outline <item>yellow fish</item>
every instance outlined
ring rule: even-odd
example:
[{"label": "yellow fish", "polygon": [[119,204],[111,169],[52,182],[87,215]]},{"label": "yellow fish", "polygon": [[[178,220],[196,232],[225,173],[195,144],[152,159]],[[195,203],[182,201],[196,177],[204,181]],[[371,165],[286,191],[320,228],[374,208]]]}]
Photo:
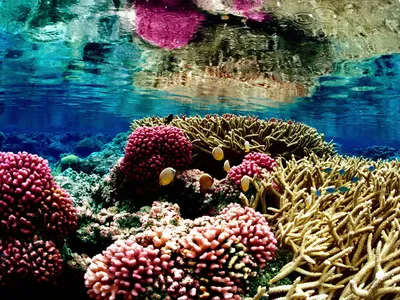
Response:
[{"label": "yellow fish", "polygon": [[200,176],[199,181],[201,191],[203,192],[209,189],[213,184],[213,179],[209,174],[205,173]]},{"label": "yellow fish", "polygon": [[230,168],[231,168],[230,165],[229,161],[227,160],[225,160],[223,167],[223,168],[225,172],[229,172]]},{"label": "yellow fish", "polygon": [[245,141],[244,146],[245,152],[249,152],[250,150],[250,143],[247,141]]},{"label": "yellow fish", "polygon": [[220,161],[224,158],[224,153],[221,147],[218,146],[216,147],[212,150],[212,154],[215,160]]},{"label": "yellow fish", "polygon": [[159,176],[159,183],[163,186],[165,186],[171,183],[175,177],[176,171],[176,170],[170,167],[163,169]]},{"label": "yellow fish", "polygon": [[252,178],[247,175],[246,175],[241,178],[241,187],[244,192],[248,191],[250,187],[250,184],[252,180]]}]

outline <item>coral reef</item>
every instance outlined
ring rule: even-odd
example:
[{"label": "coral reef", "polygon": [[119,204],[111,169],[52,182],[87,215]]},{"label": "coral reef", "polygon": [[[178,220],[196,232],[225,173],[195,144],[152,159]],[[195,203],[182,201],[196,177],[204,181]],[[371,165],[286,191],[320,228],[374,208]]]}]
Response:
[{"label": "coral reef", "polygon": [[52,241],[44,241],[35,237],[32,242],[23,241],[11,239],[6,240],[0,239],[0,253],[2,253],[0,263],[0,285],[15,285],[21,280],[37,282],[49,282],[56,283],[57,278],[61,274],[63,261],[59,251],[56,246]]},{"label": "coral reef", "polygon": [[94,172],[90,175],[83,172],[77,172],[69,168],[64,171],[54,176],[54,179],[60,187],[68,191],[75,205],[79,207],[83,206],[88,203],[91,203],[98,198],[102,196],[97,195],[102,178]]},{"label": "coral reef", "polygon": [[57,185],[52,176],[47,161],[40,157],[26,152],[13,153],[9,152],[0,152],[0,182],[1,186],[0,199],[0,281],[2,285],[13,284],[17,281],[31,280],[39,282],[44,281],[55,281],[56,276],[61,273],[62,262],[58,247],[62,245],[65,237],[72,233],[77,225],[77,217],[75,208],[69,194]]},{"label": "coral reef", "polygon": [[190,142],[179,128],[171,126],[161,125],[153,127],[144,127],[138,128],[130,134],[126,147],[124,157],[118,160],[112,169],[110,176],[106,176],[100,189],[100,193],[103,195],[107,202],[114,203],[119,200],[125,205],[132,205],[138,209],[142,205],[146,205],[151,204],[152,198],[144,199],[143,197],[135,202],[129,200],[133,197],[147,195],[152,192],[156,192],[161,188],[160,174],[164,169],[169,168],[174,173],[178,170],[184,169],[190,165],[192,158],[192,146]]},{"label": "coral reef", "polygon": [[0,169],[1,175],[0,182],[2,186],[0,194],[0,234],[3,235],[33,235],[37,233],[42,234],[67,234],[75,228],[77,224],[76,213],[75,209],[68,193],[62,189],[60,189],[53,179],[46,160],[36,155],[29,154],[26,152],[20,152],[17,154],[0,152]]},{"label": "coral reef", "polygon": [[192,157],[192,146],[180,129],[175,127],[162,125],[154,127],[143,127],[135,129],[130,136],[126,148],[124,157],[120,164],[120,171],[127,181],[136,181],[142,183],[150,182],[155,182],[162,170],[167,167],[180,168],[186,167],[190,164]]},{"label": "coral reef", "polygon": [[68,167],[78,172],[83,172],[87,174],[96,174],[102,176],[108,174],[112,168],[120,158],[124,155],[124,151],[128,137],[129,133],[119,133],[112,141],[103,145],[101,151],[97,152],[93,152],[86,157],[82,158],[78,157],[73,154],[69,154],[65,153],[60,155],[61,159],[56,166],[56,171],[58,172],[66,170]]},{"label": "coral reef", "polygon": [[163,297],[167,299],[242,299],[249,279],[256,277],[258,269],[262,269],[275,255],[276,241],[264,217],[250,208],[243,208],[237,204],[228,205],[221,213],[214,217],[202,217],[192,221],[179,218],[179,208],[175,205],[155,202],[149,214],[148,222],[143,222],[144,231],[139,233],[128,240],[119,240],[102,252],[94,257],[85,275],[85,282],[91,298],[114,299],[120,294],[124,299],[155,297]]},{"label": "coral reef", "polygon": [[260,179],[264,179],[264,174],[269,171],[272,171],[276,164],[274,159],[263,153],[254,152],[252,153],[246,154],[240,165],[234,166],[229,170],[227,175],[228,179],[232,181],[238,185],[240,185],[242,177],[246,175],[252,178],[255,176]]},{"label": "coral reef", "polygon": [[[106,175],[79,173],[69,168],[53,177],[47,163],[43,158],[27,153],[0,153],[0,283],[7,287],[17,286],[16,281],[52,284],[63,280],[62,272],[81,282],[84,271],[85,284],[89,297],[96,299],[261,299],[393,299],[399,297],[400,222],[399,161],[375,160],[337,155],[332,143],[328,143],[313,128],[290,121],[268,120],[226,114],[222,116],[158,118],[147,118],[134,121],[124,157],[122,151],[113,153],[122,157],[111,173]],[[141,195],[130,194],[130,204],[111,197],[123,188],[141,187],[148,183],[150,187]],[[178,168],[172,182],[161,188],[157,178],[163,168]],[[117,177],[128,183],[127,177],[137,181],[137,185],[115,185]],[[219,179],[204,170],[211,164],[215,174],[223,174]],[[247,176],[249,186],[245,190],[241,179]],[[282,249],[282,258],[277,258],[278,248]],[[158,160],[160,164],[149,164],[149,160]],[[385,153],[392,149],[377,148]]]},{"label": "coral reef", "polygon": [[[325,142],[323,134],[319,134],[315,129],[304,124],[287,121],[277,120],[273,118],[269,120],[261,120],[255,117],[225,114],[221,116],[215,115],[207,115],[203,118],[199,116],[187,117],[175,117],[169,125],[179,127],[185,134],[193,146],[193,150],[197,152],[198,156],[196,158],[201,169],[206,171],[203,166],[211,159],[206,159],[214,147],[221,147],[225,154],[225,158],[234,164],[240,163],[245,155],[245,141],[249,142],[250,146],[250,151],[254,151],[271,155],[272,157],[281,156],[288,159],[293,155],[297,158],[301,158],[312,152],[319,156],[336,153],[332,144]],[[163,118],[150,117],[136,120],[132,123],[131,127],[132,131],[141,126],[157,126],[165,121]],[[199,154],[207,155],[205,157]],[[215,170],[215,163],[213,167]]]},{"label": "coral reef", "polygon": [[284,190],[274,193],[279,197],[280,207],[267,209],[272,213],[266,215],[280,246],[291,248],[294,253],[293,261],[284,266],[270,282],[272,284],[294,273],[299,274],[293,284],[271,287],[267,293],[275,299],[295,299],[300,296],[309,299],[324,299],[328,298],[355,299],[392,299],[400,297],[400,291],[398,286],[400,269],[398,265],[400,254],[398,250],[400,244],[399,231],[399,201],[398,174],[400,167],[399,161],[386,162],[338,156],[319,158],[313,154],[301,160],[291,160],[275,169],[272,176],[260,185],[260,194],[272,189],[272,181],[282,186]]},{"label": "coral reef", "polygon": [[392,147],[374,145],[376,146],[372,146],[365,148],[359,148],[355,149],[357,156],[362,156],[369,159],[376,160],[382,159],[383,160],[392,160],[400,158],[399,153],[399,149],[396,149]]},{"label": "coral reef", "polygon": [[54,163],[58,161],[61,154],[78,154],[75,150],[76,146],[83,140],[87,138],[92,140],[100,147],[111,141],[112,137],[111,135],[103,134],[79,133],[68,133],[56,134],[52,132],[50,133],[33,133],[12,132],[3,134],[3,141],[0,150],[4,152],[12,152],[16,153],[19,151],[25,151],[31,153],[33,153],[46,158],[50,163]]}]

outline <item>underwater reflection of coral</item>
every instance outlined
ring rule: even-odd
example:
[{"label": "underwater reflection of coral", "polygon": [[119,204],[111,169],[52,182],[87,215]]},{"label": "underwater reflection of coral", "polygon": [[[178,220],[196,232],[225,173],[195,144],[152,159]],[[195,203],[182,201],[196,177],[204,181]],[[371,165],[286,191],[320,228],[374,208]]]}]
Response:
[{"label": "underwater reflection of coral", "polygon": [[315,78],[330,71],[332,64],[330,44],[326,40],[307,37],[301,30],[287,22],[280,24],[272,22],[265,26],[256,25],[246,28],[235,23],[229,24],[214,24],[200,30],[197,37],[186,47],[169,51],[153,48],[143,45],[142,57],[146,61],[141,72],[136,73],[134,80],[135,85],[152,89],[162,90],[177,94],[204,98],[212,96],[247,99],[267,98],[280,102],[289,102],[298,97],[303,97],[309,94],[315,83]]},{"label": "underwater reflection of coral", "polygon": [[168,76],[153,76],[146,73],[142,73],[136,74],[135,84],[147,88],[154,88],[158,90],[162,90],[172,94],[178,94],[179,97],[170,96],[170,98],[183,102],[183,97],[193,97],[197,98],[212,97],[220,102],[221,98],[240,99],[254,103],[264,105],[272,105],[267,103],[265,98],[273,99],[276,102],[290,102],[297,97],[304,97],[308,95],[310,91],[310,87],[300,83],[279,81],[262,74],[248,74],[236,76],[225,71],[219,67],[206,67],[205,70],[199,72],[185,71],[184,70],[177,73],[173,73]]}]

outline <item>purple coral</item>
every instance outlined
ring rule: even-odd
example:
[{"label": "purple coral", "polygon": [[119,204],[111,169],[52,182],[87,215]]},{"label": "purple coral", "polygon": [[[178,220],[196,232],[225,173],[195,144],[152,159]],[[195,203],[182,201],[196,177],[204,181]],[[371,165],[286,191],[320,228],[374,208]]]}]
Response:
[{"label": "purple coral", "polygon": [[61,255],[55,245],[52,241],[45,241],[35,237],[33,242],[29,242],[13,239],[5,240],[0,238],[0,251],[1,255],[0,262],[0,281],[1,285],[5,285],[12,284],[19,280],[23,279],[32,280],[36,282],[54,282],[57,277],[61,272],[63,263]]},{"label": "purple coral", "polygon": [[[221,5],[216,5],[207,0],[196,0],[191,3],[190,1],[176,0],[148,1],[150,0],[135,0],[136,19],[136,32],[141,38],[154,45],[162,48],[171,49],[181,48],[187,45],[194,37],[205,18],[205,15],[199,12],[198,8],[206,10],[212,13],[219,12]],[[245,0],[234,0],[231,7],[223,5],[226,12],[239,15],[257,22],[270,21],[272,16],[262,11],[263,7],[263,0],[257,0],[253,1]]]},{"label": "purple coral", "polygon": [[145,183],[157,180],[160,173],[163,169],[168,167],[177,168],[182,168],[186,167],[190,164],[192,157],[192,145],[185,136],[182,130],[176,127],[162,125],[154,127],[140,127],[131,133],[126,148],[124,157],[120,164],[120,170],[128,181],[135,181]]},{"label": "purple coral", "polygon": [[76,227],[77,223],[76,209],[74,207],[69,194],[58,186],[53,179],[47,161],[37,155],[33,155],[26,152],[13,153],[9,152],[0,152],[0,231],[10,234],[21,234],[28,236],[38,233],[53,233],[57,235],[66,235]]},{"label": "purple coral", "polygon": [[170,0],[168,1],[160,1],[163,3],[157,4],[155,2],[143,1],[136,1],[136,33],[145,40],[150,43],[162,48],[171,49],[179,48],[185,46],[195,35],[201,23],[204,19],[204,15],[200,13],[191,5],[178,0]]}]

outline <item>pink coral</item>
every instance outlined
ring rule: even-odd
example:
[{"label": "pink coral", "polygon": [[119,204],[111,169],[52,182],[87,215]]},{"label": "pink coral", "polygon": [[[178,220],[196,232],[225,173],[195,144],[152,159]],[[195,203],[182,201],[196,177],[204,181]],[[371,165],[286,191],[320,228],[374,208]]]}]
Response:
[{"label": "pink coral", "polygon": [[237,243],[233,230],[224,226],[215,226],[211,225],[192,228],[188,234],[180,240],[181,252],[187,261],[187,265],[194,267],[194,272],[199,279],[200,285],[200,299],[242,299],[238,294],[243,294],[244,280],[251,276],[255,276],[253,270],[256,266],[251,256],[245,254]]},{"label": "pink coral", "polygon": [[124,299],[137,299],[139,295],[143,296],[147,293],[152,293],[151,287],[155,284],[159,275],[172,267],[173,262],[167,254],[160,255],[160,249],[156,249],[152,246],[144,247],[131,240],[124,241],[120,240],[110,246],[101,254],[96,255],[93,259],[87,270],[84,277],[86,286],[89,290],[88,292],[91,298],[98,299],[114,299],[118,296]]},{"label": "pink coral", "polygon": [[35,238],[33,242],[26,242],[18,240],[4,240],[0,239],[0,281],[2,285],[14,283],[21,279],[26,279],[33,280],[37,282],[53,282],[57,276],[61,273],[62,267],[62,257],[52,241],[46,241],[36,238]]},{"label": "pink coral", "polygon": [[139,36],[150,43],[163,48],[171,49],[183,47],[194,37],[201,23],[204,19],[204,15],[200,13],[192,6],[176,0],[169,0],[157,6],[156,2],[142,1],[136,1],[136,31]]},{"label": "pink coral", "polygon": [[262,153],[248,153],[244,158],[241,164],[234,166],[229,170],[228,175],[228,179],[238,185],[240,185],[240,182],[243,176],[247,175],[252,178],[256,176],[262,179],[263,177],[263,171],[271,171],[276,165],[275,160],[267,155]]},{"label": "pink coral", "polygon": [[242,177],[246,175],[250,176],[251,178],[255,176],[261,176],[261,169],[257,164],[256,162],[250,161],[243,161],[240,165],[236,166],[234,166],[229,170],[228,175],[228,179],[238,185],[240,185]]},{"label": "pink coral", "polygon": [[192,158],[192,145],[185,136],[181,129],[175,127],[162,125],[154,127],[138,127],[129,137],[128,143],[125,151],[125,155],[120,165],[120,170],[127,179],[132,181],[145,182],[157,179],[161,171],[166,167],[179,168],[187,167],[190,163]]},{"label": "pink coral", "polygon": [[267,169],[269,171],[271,171],[276,165],[276,164],[275,160],[266,154],[262,153],[255,152],[251,152],[246,155],[243,160],[246,161],[252,161],[256,163],[259,167]]},{"label": "pink coral", "polygon": [[246,248],[246,252],[247,252],[254,257],[259,267],[263,269],[266,265],[267,261],[271,260],[275,256],[276,246],[277,242],[264,216],[260,213],[249,207],[244,208],[238,204],[230,204],[222,210],[218,216],[218,218],[222,218],[227,223],[226,226],[233,231],[234,234]]},{"label": "pink coral", "polygon": [[39,156],[30,154],[26,152],[20,152],[16,154],[9,152],[8,153],[0,152],[0,184],[1,188],[0,193],[0,230],[9,233],[31,235],[36,232],[42,232],[42,231],[65,235],[75,228],[77,224],[76,210],[68,193],[57,186],[53,179],[48,166],[48,162]]},{"label": "pink coral", "polygon": [[267,261],[275,255],[276,241],[264,217],[250,208],[243,208],[237,204],[231,204],[215,217],[206,216],[192,220],[179,218],[179,207],[166,203],[155,202],[147,218],[142,216],[142,231],[126,241],[117,241],[101,254],[95,256],[85,275],[85,282],[91,298],[100,299],[115,299],[118,295],[123,299],[127,299],[144,298],[180,299],[184,300],[201,299],[241,299],[247,288],[248,280],[256,276],[257,269],[265,267]]},{"label": "pink coral", "polygon": [[262,11],[264,3],[264,0],[256,0],[252,1],[246,0],[234,0],[233,5],[234,3],[233,8],[239,12],[245,17],[254,21],[260,22],[267,21],[271,21],[272,19],[271,15],[268,14]]}]

